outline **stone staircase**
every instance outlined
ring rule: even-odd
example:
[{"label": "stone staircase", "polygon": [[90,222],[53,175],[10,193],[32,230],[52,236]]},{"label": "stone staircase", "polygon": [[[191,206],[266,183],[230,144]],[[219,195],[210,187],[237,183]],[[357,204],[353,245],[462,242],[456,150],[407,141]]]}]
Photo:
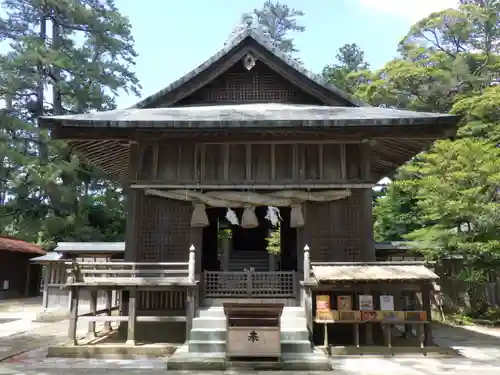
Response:
[{"label": "stone staircase", "polygon": [[[209,307],[200,309],[196,318],[194,319],[188,342],[184,346],[179,348],[169,361],[168,369],[198,370],[204,368],[209,368],[213,370],[226,369],[221,367],[229,365],[225,362],[226,339],[226,318],[222,307]],[[323,352],[313,347],[309,340],[309,335],[302,307],[284,307],[281,319],[281,340],[282,354],[281,369],[300,370],[331,370],[331,366],[327,357]],[[186,365],[187,361],[191,365]]]},{"label": "stone staircase", "polygon": [[228,271],[243,271],[248,268],[254,268],[255,271],[269,271],[269,256],[267,251],[243,251],[233,250],[230,255],[228,265]]}]

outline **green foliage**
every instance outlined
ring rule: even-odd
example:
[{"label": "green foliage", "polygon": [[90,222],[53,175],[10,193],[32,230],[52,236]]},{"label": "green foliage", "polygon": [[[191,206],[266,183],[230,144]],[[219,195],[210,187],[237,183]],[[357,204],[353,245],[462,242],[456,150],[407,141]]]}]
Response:
[{"label": "green foliage", "polygon": [[280,224],[278,223],[270,232],[268,237],[266,238],[267,244],[267,252],[273,255],[278,255],[281,251],[281,237]]},{"label": "green foliage", "polygon": [[438,259],[445,254],[459,254],[464,256],[468,265],[482,269],[488,264],[497,264],[500,260],[500,241],[498,234],[500,227],[500,206],[497,202],[497,190],[500,183],[500,149],[490,142],[471,138],[466,138],[455,141],[438,141],[432,149],[423,155],[419,161],[407,168],[419,178],[415,194],[416,206],[420,211],[419,221],[422,227],[408,234],[409,239],[417,241],[429,259]]},{"label": "green foliage", "polygon": [[418,241],[419,247],[428,259],[441,260],[451,255],[463,256],[465,266],[457,277],[466,282],[472,292],[485,282],[490,271],[500,266],[499,201],[498,190],[500,175],[499,152],[500,130],[500,43],[500,0],[462,0],[459,8],[433,13],[416,23],[399,44],[400,56],[389,62],[381,69],[364,75],[363,83],[356,86],[354,94],[372,105],[386,105],[404,109],[433,112],[449,112],[462,116],[463,120],[455,140],[439,140],[426,152],[420,154],[400,169],[382,195],[377,198],[374,213],[374,234],[377,241],[408,240]]},{"label": "green foliage", "polygon": [[357,44],[353,43],[340,47],[336,56],[337,62],[336,64],[328,65],[323,69],[322,76],[327,82],[331,83],[340,89],[351,94],[357,93],[362,85],[366,84],[371,78],[371,74],[369,71],[369,65],[364,58],[364,53]]},{"label": "green foliage", "polygon": [[270,0],[266,0],[261,9],[254,9],[254,11],[260,24],[264,26],[268,29],[271,38],[276,46],[281,50],[286,53],[292,54],[298,52],[294,44],[293,37],[289,36],[292,33],[305,31],[305,27],[299,24],[297,18],[304,16],[304,12],[300,10],[292,8],[285,4],[278,2],[280,1],[274,2]]},{"label": "green foliage", "polygon": [[377,199],[374,209],[374,216],[376,219],[374,223],[374,237],[376,241],[405,241],[404,234],[409,233],[420,227],[419,223],[417,219],[419,214],[416,204],[415,193],[417,188],[415,180],[405,178],[402,174],[406,172],[403,169],[400,174],[390,185],[386,192]]}]

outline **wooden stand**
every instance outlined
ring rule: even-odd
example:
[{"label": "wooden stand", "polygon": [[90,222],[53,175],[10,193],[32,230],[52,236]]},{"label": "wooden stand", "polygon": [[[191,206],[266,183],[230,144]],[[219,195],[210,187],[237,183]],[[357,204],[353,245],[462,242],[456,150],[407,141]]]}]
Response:
[{"label": "wooden stand", "polygon": [[278,304],[234,303],[227,303],[223,305],[227,320],[227,338],[226,355],[228,358],[233,357],[252,357],[257,358],[264,357],[281,358],[280,324],[280,319],[283,308],[283,304]]}]

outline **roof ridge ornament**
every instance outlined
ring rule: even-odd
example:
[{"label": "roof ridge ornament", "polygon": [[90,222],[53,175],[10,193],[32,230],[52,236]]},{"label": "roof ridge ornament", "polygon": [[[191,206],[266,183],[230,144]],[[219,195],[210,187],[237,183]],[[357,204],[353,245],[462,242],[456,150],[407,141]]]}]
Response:
[{"label": "roof ridge ornament", "polygon": [[267,44],[274,46],[274,44],[268,27],[260,23],[257,15],[252,12],[242,14],[240,23],[235,27],[229,36],[224,45],[229,45],[240,35],[245,31],[250,30],[256,33],[260,37],[261,41]]}]

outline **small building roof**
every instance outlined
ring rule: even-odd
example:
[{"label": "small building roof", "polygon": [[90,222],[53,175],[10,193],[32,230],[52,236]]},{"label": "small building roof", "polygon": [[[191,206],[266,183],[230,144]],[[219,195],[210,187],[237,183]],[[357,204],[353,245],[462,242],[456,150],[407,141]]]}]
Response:
[{"label": "small building roof", "polygon": [[48,252],[48,253],[42,256],[36,257],[31,259],[30,261],[38,263],[47,263],[59,261],[63,259],[64,259],[64,255],[62,253],[54,252]]},{"label": "small building roof", "polygon": [[436,274],[421,263],[416,262],[413,264],[401,262],[400,264],[395,262],[384,265],[382,264],[377,265],[371,264],[361,264],[312,266],[314,276],[319,283],[345,282],[352,281],[402,281],[435,280],[439,278]]},{"label": "small building roof", "polygon": [[15,238],[7,236],[0,236],[0,251],[6,251],[23,253],[27,253],[43,255],[47,252],[41,247],[35,244],[28,242]]},{"label": "small building roof", "polygon": [[403,250],[417,250],[418,248],[417,244],[415,242],[401,241],[389,241],[387,242],[379,242],[375,243],[375,249],[378,250],[394,250],[398,251]]},{"label": "small building roof", "polygon": [[309,128],[371,126],[414,125],[423,125],[427,124],[438,125],[455,125],[459,117],[452,115],[410,111],[376,107],[340,107],[268,103],[223,105],[119,110],[72,115],[40,117],[40,121],[66,126],[133,128],[217,128],[254,128],[258,127],[287,128]]},{"label": "small building roof", "polygon": [[62,253],[121,253],[125,251],[125,242],[59,242],[56,247],[54,251]]}]

